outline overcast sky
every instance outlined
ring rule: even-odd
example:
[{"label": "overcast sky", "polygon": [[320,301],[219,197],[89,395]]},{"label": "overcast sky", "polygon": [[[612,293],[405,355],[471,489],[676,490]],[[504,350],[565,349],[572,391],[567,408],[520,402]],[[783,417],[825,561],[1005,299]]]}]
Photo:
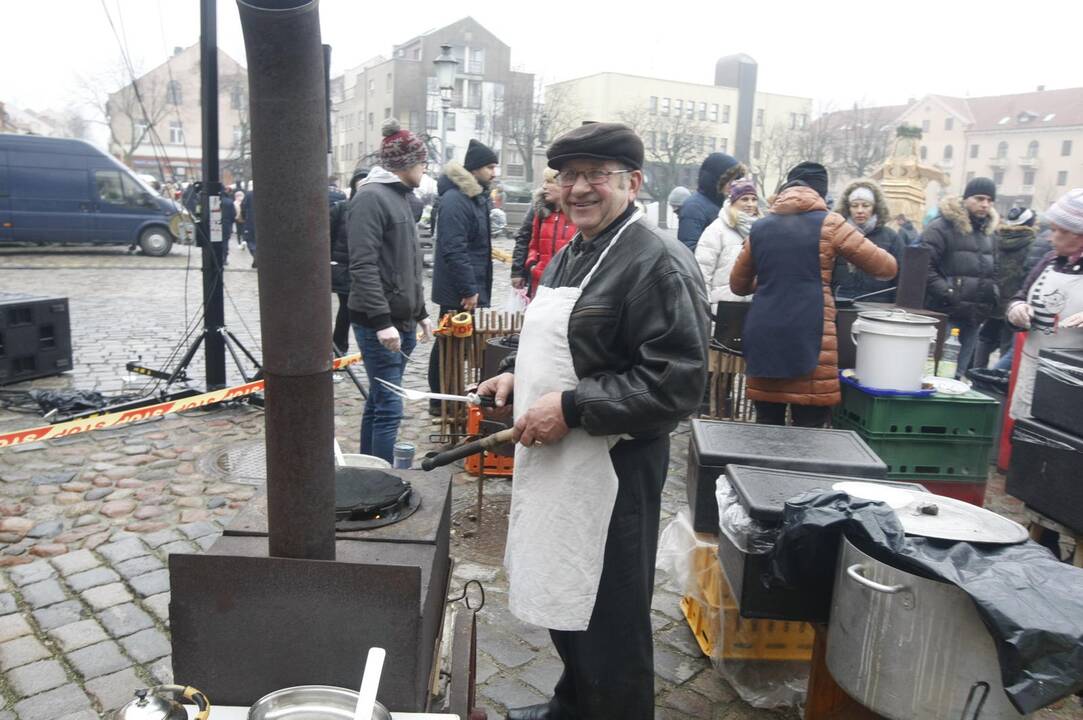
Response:
[{"label": "overcast sky", "polygon": [[[1083,85],[1080,68],[1083,10],[1077,0],[1031,0],[1023,5],[996,0],[908,0],[891,4],[873,1],[674,2],[627,0],[621,3],[590,1],[509,2],[322,0],[320,6],[323,41],[332,45],[334,73],[378,54],[388,55],[392,45],[470,14],[511,47],[513,67],[533,73],[550,82],[607,70],[711,84],[715,59],[741,51],[758,60],[760,90],[814,98],[816,108],[845,106],[856,101],[895,105],[930,92],[962,96],[1025,92],[1043,84],[1050,89]],[[198,42],[198,0],[2,0],[3,40],[0,45],[0,100],[25,109],[63,108],[78,98],[79,77],[97,77],[118,65],[120,50],[106,18],[107,8],[139,69],[146,70],[163,61],[174,47]],[[235,2],[218,0],[219,47],[244,64],[244,49]]]}]

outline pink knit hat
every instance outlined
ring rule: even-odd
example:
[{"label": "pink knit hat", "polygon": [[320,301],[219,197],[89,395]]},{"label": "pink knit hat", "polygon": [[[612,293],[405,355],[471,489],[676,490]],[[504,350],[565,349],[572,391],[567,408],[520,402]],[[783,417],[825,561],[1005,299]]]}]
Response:
[{"label": "pink knit hat", "polygon": [[413,133],[408,130],[402,130],[396,119],[390,118],[383,123],[382,130],[383,138],[380,151],[380,164],[388,171],[405,170],[427,160],[427,154],[424,143]]}]

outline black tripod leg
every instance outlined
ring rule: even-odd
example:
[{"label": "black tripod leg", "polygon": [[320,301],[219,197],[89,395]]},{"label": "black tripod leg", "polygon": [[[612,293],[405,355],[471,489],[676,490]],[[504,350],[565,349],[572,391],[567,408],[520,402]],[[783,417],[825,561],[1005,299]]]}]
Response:
[{"label": "black tripod leg", "polygon": [[230,354],[242,377],[245,383],[252,382],[247,374],[239,356],[235,350],[234,343],[237,343],[236,339],[227,331],[220,329],[224,342],[224,346]]},{"label": "black tripod leg", "polygon": [[175,367],[165,385],[165,389],[168,389],[187,368],[204,339],[206,331],[203,329],[200,333],[189,347],[185,354]]}]

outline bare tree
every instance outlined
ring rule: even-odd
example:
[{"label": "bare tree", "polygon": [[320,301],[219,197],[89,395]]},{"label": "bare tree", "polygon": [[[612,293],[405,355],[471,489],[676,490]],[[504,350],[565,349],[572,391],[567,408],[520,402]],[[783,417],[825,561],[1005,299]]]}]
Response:
[{"label": "bare tree", "polygon": [[762,197],[766,197],[775,191],[777,185],[791,167],[805,159],[802,148],[805,130],[787,128],[781,123],[777,123],[760,136],[759,140],[754,140],[751,167],[757,187]]},{"label": "bare tree", "polygon": [[828,165],[832,150],[837,145],[839,141],[835,126],[831,120],[833,113],[830,102],[821,105],[815,114],[816,119],[807,125],[800,134],[798,142],[801,159],[822,164]]},{"label": "bare tree", "polygon": [[682,177],[694,173],[710,149],[706,147],[708,132],[707,124],[683,112],[670,115],[653,114],[641,107],[619,113],[620,120],[634,129],[644,142],[645,150],[645,174],[644,189],[659,205],[659,224],[667,228],[668,196],[681,183]]},{"label": "bare tree", "polygon": [[860,105],[855,103],[847,118],[835,129],[841,160],[839,169],[848,176],[855,178],[866,177],[886,159],[888,149],[894,134],[893,118],[886,113],[884,108],[874,108]]},{"label": "bare tree", "polygon": [[[85,78],[79,80],[86,102],[94,108],[99,117],[96,121],[106,126],[110,134],[110,149],[126,164],[130,164],[138,148],[143,144],[152,140],[155,125],[164,118],[169,109],[164,86],[153,76],[144,76],[133,82],[132,75],[141,75],[137,70],[132,73],[122,64],[118,64],[113,70],[93,80]],[[120,88],[110,93],[108,88]]]},{"label": "bare tree", "polygon": [[523,88],[514,89],[510,92],[506,91],[503,99],[494,110],[494,126],[503,138],[505,147],[513,147],[523,159],[525,178],[528,183],[533,183],[533,158],[535,149],[561,134],[573,126],[576,110],[563,87],[551,88],[543,95],[541,81],[536,79],[533,87],[528,92]]},{"label": "bare tree", "polygon": [[240,182],[251,178],[251,135],[247,86],[247,74],[242,72],[220,78],[220,89],[228,94],[231,108],[237,111],[238,124],[235,129],[223,168],[232,174],[235,182]]}]

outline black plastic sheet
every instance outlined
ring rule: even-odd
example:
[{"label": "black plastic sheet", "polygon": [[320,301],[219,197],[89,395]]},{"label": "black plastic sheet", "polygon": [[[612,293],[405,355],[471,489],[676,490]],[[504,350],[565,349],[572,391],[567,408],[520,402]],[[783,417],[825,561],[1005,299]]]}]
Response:
[{"label": "black plastic sheet", "polygon": [[782,529],[771,558],[773,578],[764,578],[814,593],[832,594],[840,536],[844,535],[864,552],[901,570],[954,584],[971,597],[996,646],[1004,688],[1012,704],[1023,714],[1033,712],[1083,688],[1083,570],[1058,561],[1047,549],[1031,541],[1013,545],[991,545],[907,537],[895,512],[883,503],[852,498],[843,492],[807,494],[786,503]]}]

